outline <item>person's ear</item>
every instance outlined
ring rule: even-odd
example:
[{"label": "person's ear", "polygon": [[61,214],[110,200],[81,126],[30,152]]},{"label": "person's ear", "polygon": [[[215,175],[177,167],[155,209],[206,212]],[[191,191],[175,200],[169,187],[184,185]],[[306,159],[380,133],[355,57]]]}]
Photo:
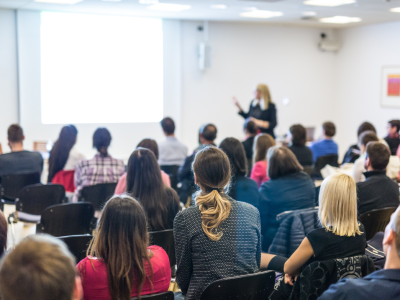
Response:
[{"label": "person's ear", "polygon": [[393,240],[394,242],[395,236],[394,231],[390,229],[388,233],[384,235],[384,238],[382,242],[383,245],[388,245],[392,243]]},{"label": "person's ear", "polygon": [[194,174],[194,179],[196,185],[197,183],[197,178],[195,172]]},{"label": "person's ear", "polygon": [[79,300],[83,299],[83,291],[81,279],[79,276],[76,276],[75,279],[75,284],[73,294],[73,300]]},{"label": "person's ear", "polygon": [[25,136],[23,134],[22,138],[22,141],[25,140]]},{"label": "person's ear", "polygon": [[365,166],[366,168],[371,166],[371,162],[369,157],[366,157],[365,160]]}]

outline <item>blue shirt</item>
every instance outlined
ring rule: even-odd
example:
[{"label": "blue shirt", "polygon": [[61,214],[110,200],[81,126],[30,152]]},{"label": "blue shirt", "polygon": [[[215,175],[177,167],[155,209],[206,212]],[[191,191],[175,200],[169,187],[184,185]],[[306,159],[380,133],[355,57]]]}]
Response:
[{"label": "blue shirt", "polygon": [[316,162],[317,158],[321,156],[331,155],[334,154],[338,155],[338,146],[333,140],[329,139],[323,139],[323,140],[313,143],[310,147],[313,153],[313,161]]},{"label": "blue shirt", "polygon": [[180,166],[183,164],[188,152],[188,148],[174,137],[167,137],[165,141],[161,142],[159,145],[159,165],[163,166],[164,165],[176,165]]}]

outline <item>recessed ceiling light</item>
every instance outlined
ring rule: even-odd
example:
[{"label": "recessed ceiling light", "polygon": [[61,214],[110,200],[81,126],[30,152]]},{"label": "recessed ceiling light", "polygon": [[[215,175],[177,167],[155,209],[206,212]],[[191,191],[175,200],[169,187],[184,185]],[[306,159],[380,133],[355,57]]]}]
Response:
[{"label": "recessed ceiling light", "polygon": [[333,16],[335,17],[321,18],[319,21],[323,23],[327,23],[342,24],[352,23],[361,21],[361,18],[356,17],[338,16]]},{"label": "recessed ceiling light", "polygon": [[40,3],[44,3],[61,4],[75,4],[84,0],[34,0],[34,2]]},{"label": "recessed ceiling light", "polygon": [[392,12],[400,13],[400,7],[396,7],[398,8],[393,8],[389,10]]},{"label": "recessed ceiling light", "polygon": [[243,17],[256,18],[269,18],[281,16],[284,14],[282,12],[278,12],[259,10],[252,10],[254,11],[244,12],[239,15]]},{"label": "recessed ceiling light", "polygon": [[190,9],[192,7],[189,5],[185,5],[166,3],[160,3],[147,7],[147,9],[152,10],[160,11],[173,12],[178,12]]},{"label": "recessed ceiling light", "polygon": [[257,10],[259,9],[256,7],[245,7],[244,10],[248,11],[252,11]]},{"label": "recessed ceiling light", "polygon": [[331,7],[349,4],[355,3],[357,1],[355,0],[309,0],[302,2],[307,5],[322,6],[327,6]]},{"label": "recessed ceiling light", "polygon": [[227,9],[227,5],[221,4],[214,4],[216,5],[211,5],[211,8],[214,9]]},{"label": "recessed ceiling light", "polygon": [[160,1],[156,0],[139,0],[139,3],[142,4],[156,4]]},{"label": "recessed ceiling light", "polygon": [[310,17],[315,16],[318,14],[316,12],[312,11],[305,11],[307,12],[303,12],[302,15],[305,16]]}]

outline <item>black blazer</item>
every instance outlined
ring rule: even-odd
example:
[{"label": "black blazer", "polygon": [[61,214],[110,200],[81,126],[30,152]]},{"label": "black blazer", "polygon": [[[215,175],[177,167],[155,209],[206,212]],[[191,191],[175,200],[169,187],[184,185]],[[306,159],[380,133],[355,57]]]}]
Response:
[{"label": "black blazer", "polygon": [[269,122],[269,128],[258,128],[260,129],[262,133],[266,133],[270,134],[274,139],[275,137],[274,132],[274,128],[275,128],[277,124],[276,109],[275,104],[271,103],[269,104],[268,109],[264,110],[261,111],[261,116],[255,115],[256,109],[257,108],[252,105],[253,101],[252,101],[250,105],[250,107],[248,113],[244,113],[243,111],[239,112],[239,115],[246,119],[250,117],[254,117],[254,118]]}]

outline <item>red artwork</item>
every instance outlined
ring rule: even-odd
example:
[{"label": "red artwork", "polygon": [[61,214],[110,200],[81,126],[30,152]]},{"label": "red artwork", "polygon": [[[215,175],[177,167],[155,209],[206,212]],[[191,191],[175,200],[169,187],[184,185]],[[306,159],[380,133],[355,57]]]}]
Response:
[{"label": "red artwork", "polygon": [[388,75],[388,90],[387,95],[390,96],[400,96],[400,75]]}]

